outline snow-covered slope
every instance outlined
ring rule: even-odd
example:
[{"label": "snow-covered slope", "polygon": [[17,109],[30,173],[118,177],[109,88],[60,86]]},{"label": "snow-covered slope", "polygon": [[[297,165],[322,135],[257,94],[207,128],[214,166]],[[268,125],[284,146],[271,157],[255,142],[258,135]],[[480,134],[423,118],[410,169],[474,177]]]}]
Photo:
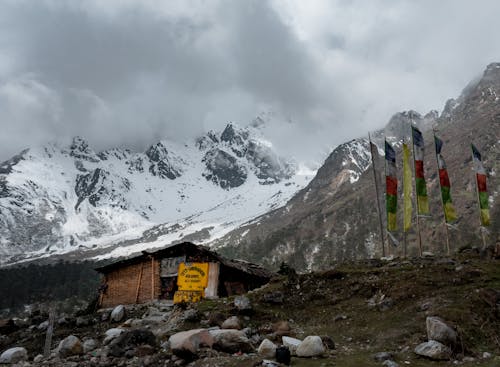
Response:
[{"label": "snow-covered slope", "polygon": [[[220,134],[212,131],[196,140],[182,144],[164,140],[153,145],[141,154],[117,148],[97,153],[82,138],[74,138],[70,146],[51,145],[27,150],[0,165],[0,262],[4,263],[74,251],[93,251],[120,243],[113,251],[100,252],[100,256],[119,256],[193,236],[200,242],[206,242],[222,235],[251,219],[284,204],[295,193],[302,188],[312,179],[314,172],[303,172],[293,160],[280,157],[273,151],[272,144],[264,139],[260,130],[250,126],[242,129],[230,123]],[[131,246],[122,245],[128,240]]]}]

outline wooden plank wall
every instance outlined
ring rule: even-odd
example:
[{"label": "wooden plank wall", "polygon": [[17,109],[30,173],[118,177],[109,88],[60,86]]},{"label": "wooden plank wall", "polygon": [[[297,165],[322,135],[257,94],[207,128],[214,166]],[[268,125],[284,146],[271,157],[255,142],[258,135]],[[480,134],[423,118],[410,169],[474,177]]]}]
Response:
[{"label": "wooden plank wall", "polygon": [[160,279],[160,266],[158,260],[145,259],[144,261],[119,268],[112,271],[106,275],[106,279],[107,289],[102,298],[101,307],[110,307],[122,304],[129,304],[149,302],[153,299],[159,299],[161,288]]}]

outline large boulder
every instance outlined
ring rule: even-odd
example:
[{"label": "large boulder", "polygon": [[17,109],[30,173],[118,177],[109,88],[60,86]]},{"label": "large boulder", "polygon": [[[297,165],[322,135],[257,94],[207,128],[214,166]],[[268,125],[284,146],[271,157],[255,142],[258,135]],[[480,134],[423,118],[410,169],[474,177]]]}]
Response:
[{"label": "large boulder", "polygon": [[109,344],[112,340],[116,339],[119,335],[123,333],[125,330],[121,328],[110,328],[112,329],[108,329],[105,333],[105,337],[103,341],[104,346],[105,345]]},{"label": "large boulder", "polygon": [[228,329],[222,329],[218,330],[210,330],[210,334],[213,336],[214,340],[213,348],[220,351],[230,353],[245,352],[243,353],[252,352],[254,348],[251,342],[247,337],[245,333],[240,330]]},{"label": "large boulder", "polygon": [[259,346],[257,351],[259,355],[263,358],[267,359],[271,359],[275,358],[276,354],[276,350],[277,346],[272,342],[268,339],[264,339]]},{"label": "large boulder", "polygon": [[428,342],[422,343],[417,346],[414,351],[418,355],[423,356],[435,360],[449,360],[451,356],[452,352],[450,348],[437,341],[433,340],[429,340]]},{"label": "large boulder", "polygon": [[136,355],[136,350],[138,347],[147,345],[153,348],[157,345],[156,338],[153,333],[149,330],[143,329],[135,329],[133,330],[128,330],[122,333],[115,339],[109,344],[109,355],[116,357],[120,357],[125,355],[130,356]]},{"label": "large boulder", "polygon": [[83,354],[83,346],[79,338],[73,335],[69,335],[69,336],[62,340],[59,345],[57,351],[60,357],[65,358],[74,355],[79,355]]},{"label": "large boulder", "polygon": [[238,317],[236,316],[231,316],[222,323],[221,328],[224,329],[235,329],[239,330],[242,329],[242,326],[240,321]]},{"label": "large boulder", "polygon": [[286,336],[283,336],[282,338],[282,342],[284,346],[288,347],[292,355],[296,355],[296,351],[298,347],[302,342],[301,340],[294,338]]},{"label": "large boulder", "polygon": [[434,340],[446,345],[451,346],[455,345],[457,342],[457,335],[456,331],[444,322],[441,318],[434,316],[430,316],[426,318],[426,322],[427,334],[429,340]]},{"label": "large boulder", "polygon": [[297,348],[296,352],[297,356],[302,357],[315,357],[323,355],[325,352],[325,348],[322,341],[321,337],[317,336],[307,336]]},{"label": "large boulder", "polygon": [[125,307],[122,305],[118,305],[112,311],[110,316],[111,322],[121,322],[125,317],[126,312],[125,311]]},{"label": "large boulder", "polygon": [[194,355],[199,351],[200,347],[209,347],[211,348],[214,343],[214,338],[208,330],[204,329],[196,329],[192,330],[180,332],[170,336],[169,341],[170,347],[173,353],[178,356],[182,358],[190,357]]},{"label": "large boulder", "polygon": [[0,364],[14,364],[22,361],[26,361],[28,358],[27,350],[25,348],[21,347],[15,347],[8,349],[1,354],[0,357]]}]

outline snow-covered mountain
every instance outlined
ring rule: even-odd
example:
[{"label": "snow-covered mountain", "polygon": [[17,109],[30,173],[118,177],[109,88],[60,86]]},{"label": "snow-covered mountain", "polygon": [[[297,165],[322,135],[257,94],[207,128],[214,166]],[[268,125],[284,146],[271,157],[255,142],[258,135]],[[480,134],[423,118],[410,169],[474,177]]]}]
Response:
[{"label": "snow-covered mountain", "polygon": [[96,153],[83,138],[76,137],[69,146],[51,144],[38,148],[30,148],[0,165],[0,262],[4,263],[75,251],[89,251],[102,257],[123,255],[195,236],[198,242],[204,242],[223,235],[246,221],[282,205],[313,178],[314,172],[302,169],[291,159],[286,159],[276,154],[271,143],[265,140],[257,124],[242,128],[230,123],[222,132],[211,131],[198,139],[181,144],[163,139],[140,154],[129,150],[116,148]]}]

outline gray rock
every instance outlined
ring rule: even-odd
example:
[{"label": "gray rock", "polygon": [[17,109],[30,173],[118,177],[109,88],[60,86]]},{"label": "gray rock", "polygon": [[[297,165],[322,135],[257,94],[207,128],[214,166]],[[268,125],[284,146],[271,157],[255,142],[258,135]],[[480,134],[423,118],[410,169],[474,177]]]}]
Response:
[{"label": "gray rock", "polygon": [[268,339],[264,339],[259,346],[257,351],[259,355],[263,358],[268,358],[272,359],[275,358],[276,354],[276,350],[277,346],[272,342]]},{"label": "gray rock", "polygon": [[26,361],[28,358],[27,350],[25,348],[21,347],[15,347],[8,349],[1,354],[0,357],[0,364],[12,364],[24,361]]},{"label": "gray rock", "polygon": [[49,321],[47,320],[42,322],[37,326],[38,330],[42,330],[42,331],[47,329],[49,325]]},{"label": "gray rock", "polygon": [[125,307],[122,305],[118,305],[112,311],[110,316],[111,322],[121,322],[125,317]]},{"label": "gray rock", "polygon": [[393,356],[392,353],[388,352],[379,352],[373,355],[373,359],[378,362],[381,362],[392,359]]},{"label": "gray rock", "polygon": [[417,346],[414,351],[418,355],[419,355],[435,360],[449,360],[451,356],[452,352],[450,348],[437,341],[433,340],[429,340],[428,342],[422,343]]},{"label": "gray rock", "polygon": [[323,355],[325,352],[325,348],[321,339],[319,336],[307,336],[298,347],[296,351],[297,356],[302,357],[314,357]]},{"label": "gray rock", "polygon": [[229,353],[236,353],[241,351],[245,353],[252,352],[254,348],[250,341],[245,334],[245,333],[240,330],[226,329],[219,330],[210,330],[210,334],[213,336],[214,340],[213,348],[217,350]]},{"label": "gray rock", "polygon": [[390,359],[386,360],[382,363],[383,366],[388,367],[399,367],[399,364],[394,361]]},{"label": "gray rock", "polygon": [[200,320],[200,316],[197,310],[195,309],[187,309],[183,314],[183,320],[189,322],[196,322]]},{"label": "gray rock", "polygon": [[157,344],[155,335],[151,331],[144,329],[136,329],[132,330],[127,330],[122,333],[109,344],[109,355],[116,357],[126,356],[127,357],[139,355],[139,354],[146,355],[152,354]]},{"label": "gray rock", "polygon": [[250,301],[249,298],[243,295],[239,296],[236,296],[234,300],[234,306],[240,311],[248,311],[252,310],[252,306]]},{"label": "gray rock", "polygon": [[122,333],[125,331],[124,329],[120,328],[110,328],[112,329],[108,329],[105,333],[105,337],[103,341],[103,344],[106,345],[116,338]]},{"label": "gray rock", "polygon": [[284,336],[282,338],[282,342],[284,346],[288,347],[292,355],[296,355],[296,351],[298,347],[302,342],[301,340],[292,337]]},{"label": "gray rock", "polygon": [[171,349],[174,354],[182,358],[189,358],[194,355],[199,351],[200,347],[209,347],[211,348],[214,342],[214,338],[208,330],[204,329],[195,329],[193,330],[185,331],[177,333],[169,337],[169,344]]},{"label": "gray rock", "polygon": [[483,359],[487,359],[492,358],[492,354],[488,352],[483,352],[482,357]]},{"label": "gray rock", "polygon": [[240,321],[238,317],[236,316],[231,316],[222,323],[221,328],[224,329],[235,329],[239,330],[242,329],[242,326]]},{"label": "gray rock", "polygon": [[427,335],[429,340],[434,340],[449,346],[455,345],[457,341],[457,335],[456,331],[444,322],[441,318],[433,316],[428,316],[426,320]]},{"label": "gray rock", "polygon": [[40,363],[43,359],[44,358],[42,354],[38,354],[38,355],[34,357],[33,362],[36,363]]},{"label": "gray rock", "polygon": [[74,355],[78,355],[83,354],[83,346],[79,338],[73,335],[70,335],[61,341],[57,349],[58,356],[65,358]]},{"label": "gray rock", "polygon": [[98,345],[97,341],[94,339],[91,338],[89,339],[84,340],[83,345],[83,352],[86,353],[87,353],[96,349]]}]

